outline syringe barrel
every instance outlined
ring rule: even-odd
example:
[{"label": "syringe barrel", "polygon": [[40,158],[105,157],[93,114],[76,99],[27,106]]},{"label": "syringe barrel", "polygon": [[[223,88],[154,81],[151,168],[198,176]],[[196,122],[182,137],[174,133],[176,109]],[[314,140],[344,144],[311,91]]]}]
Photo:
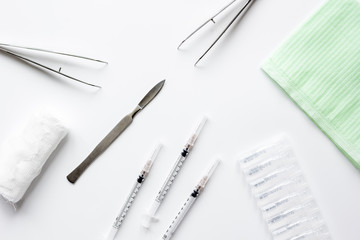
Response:
[{"label": "syringe barrel", "polygon": [[191,207],[194,203],[197,198],[191,195],[190,195],[186,202],[183,205],[181,209],[167,230],[162,239],[165,240],[169,240],[173,235],[176,230],[184,218]]},{"label": "syringe barrel", "polygon": [[186,159],[187,158],[181,155],[180,155],[177,160],[173,166],[173,167],[162,187],[159,191],[157,196],[156,199],[159,203],[161,203],[165,197],[172,184],[179,172],[183,164]]}]

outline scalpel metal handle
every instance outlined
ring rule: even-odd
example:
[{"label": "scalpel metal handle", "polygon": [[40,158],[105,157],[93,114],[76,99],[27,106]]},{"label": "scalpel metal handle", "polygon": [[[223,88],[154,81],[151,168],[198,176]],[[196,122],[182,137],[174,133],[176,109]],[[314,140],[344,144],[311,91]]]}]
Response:
[{"label": "scalpel metal handle", "polygon": [[137,106],[132,113],[129,114],[124,117],[108,134],[94,149],[84,161],[67,176],[68,181],[71,183],[75,183],[78,179],[89,166],[94,162],[96,158],[104,152],[121,133],[131,124],[136,113],[142,109],[138,106]]}]

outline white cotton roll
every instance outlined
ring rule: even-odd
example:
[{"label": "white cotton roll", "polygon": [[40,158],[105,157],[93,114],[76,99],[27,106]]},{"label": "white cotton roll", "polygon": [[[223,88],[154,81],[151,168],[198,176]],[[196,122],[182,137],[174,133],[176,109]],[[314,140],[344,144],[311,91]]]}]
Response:
[{"label": "white cotton roll", "polygon": [[0,148],[0,195],[13,204],[21,200],[34,178],[39,175],[44,164],[51,154],[56,148],[61,141],[67,134],[67,129],[62,125],[58,119],[48,113],[37,114],[37,115],[30,119],[22,131],[16,136],[14,136],[5,141]]}]

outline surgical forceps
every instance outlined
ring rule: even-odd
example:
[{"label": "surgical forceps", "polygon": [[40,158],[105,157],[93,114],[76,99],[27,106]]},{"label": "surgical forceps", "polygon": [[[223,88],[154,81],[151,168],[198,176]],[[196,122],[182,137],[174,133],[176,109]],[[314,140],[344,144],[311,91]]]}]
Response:
[{"label": "surgical forceps", "polygon": [[[248,0],[245,4],[230,22],[216,39],[210,46],[196,62],[194,65],[195,67],[197,64],[210,50],[219,40],[231,26],[240,15],[245,11],[247,11],[255,0]],[[217,23],[213,20],[234,3],[238,0],[233,0],[229,3],[218,12],[209,19],[206,21],[182,41],[178,47],[179,50],[182,45],[185,42],[190,38],[197,32],[206,25],[210,22]]]},{"label": "surgical forceps", "polygon": [[69,57],[77,58],[85,60],[93,61],[105,64],[109,64],[108,63],[103,61],[86,57],[71,54],[42,49],[36,48],[19,46],[15,45],[0,43],[0,52],[2,52],[12,56],[21,60],[49,71],[58,74],[62,76],[73,80],[93,87],[101,88],[100,86],[83,81],[79,79],[63,73],[61,71],[61,67],[57,70],[54,69],[35,61],[23,56],[8,49],[9,48],[16,48],[29,50],[34,51],[43,52],[53,54],[61,55]]}]

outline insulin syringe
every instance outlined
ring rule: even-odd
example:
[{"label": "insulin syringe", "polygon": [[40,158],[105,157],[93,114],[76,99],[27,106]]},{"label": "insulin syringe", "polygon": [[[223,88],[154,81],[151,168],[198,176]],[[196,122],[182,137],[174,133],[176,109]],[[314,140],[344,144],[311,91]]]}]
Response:
[{"label": "insulin syringe", "polygon": [[156,148],[149,160],[146,163],[140,173],[130,193],[119,214],[116,218],[107,236],[106,240],[112,240],[114,239],[117,232],[125,218],[139,190],[147,176],[151,168],[153,163],[157,156],[161,148],[161,147],[160,143]]},{"label": "insulin syringe", "polygon": [[151,223],[156,219],[155,215],[164,199],[171,186],[179,172],[182,166],[188,155],[192,149],[201,131],[205,124],[207,119],[204,116],[202,120],[195,131],[191,136],[186,144],[178,158],[174,164],[170,172],[158,193],[154,201],[148,210],[148,211],[143,222],[143,227],[149,228]]},{"label": "insulin syringe", "polygon": [[208,171],[204,174],[198,184],[192,192],[186,201],[183,205],[173,221],[166,231],[167,232],[163,235],[162,240],[169,240],[173,235],[176,230],[194,203],[195,201],[204,189],[209,179],[216,168],[219,164],[221,160],[217,160],[212,163],[212,164]]}]

